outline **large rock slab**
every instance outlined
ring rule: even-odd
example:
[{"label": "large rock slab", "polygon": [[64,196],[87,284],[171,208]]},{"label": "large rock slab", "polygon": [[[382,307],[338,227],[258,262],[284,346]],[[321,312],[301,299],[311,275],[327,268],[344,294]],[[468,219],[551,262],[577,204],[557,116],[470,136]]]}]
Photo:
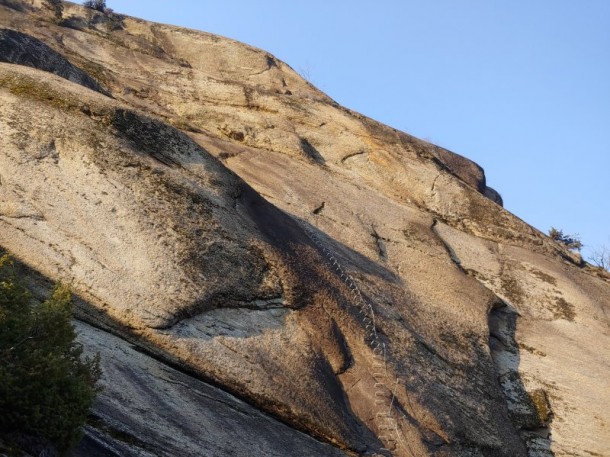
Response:
[{"label": "large rock slab", "polygon": [[290,428],[231,395],[167,365],[143,353],[126,341],[81,322],[75,322],[78,340],[90,353],[100,353],[103,376],[100,384],[103,389],[96,401],[94,416],[85,430],[85,437],[72,455],[87,457],[94,455],[117,456],[200,456],[245,455],[279,457],[290,456],[344,456],[345,454],[326,444],[320,443],[305,434]]},{"label": "large rock slab", "polygon": [[[7,56],[26,55],[28,43],[45,46],[104,86],[107,96],[46,67],[43,57],[0,64],[0,244],[46,278],[70,282],[78,298],[78,317],[105,331],[79,324],[83,345],[106,356],[108,394],[100,399],[82,451],[163,455],[165,447],[175,454],[228,455],[239,451],[218,432],[220,447],[197,435],[193,422],[239,424],[254,434],[252,422],[240,422],[223,408],[197,414],[189,409],[170,420],[164,409],[198,400],[166,375],[242,411],[263,410],[288,426],[268,420],[261,429],[261,453],[282,453],[299,429],[310,435],[302,449],[319,455],[492,456],[604,455],[608,450],[608,413],[594,408],[607,399],[610,286],[606,274],[582,264],[578,257],[500,207],[480,168],[469,160],[342,108],[265,51],[209,34],[123,17],[109,17],[67,3],[63,28],[36,2],[0,2],[0,26],[23,38]],[[141,423],[140,408],[158,420],[159,426]],[[183,424],[183,445],[166,432]],[[274,432],[284,436],[275,448],[266,437]],[[223,387],[212,391],[201,380]]]}]

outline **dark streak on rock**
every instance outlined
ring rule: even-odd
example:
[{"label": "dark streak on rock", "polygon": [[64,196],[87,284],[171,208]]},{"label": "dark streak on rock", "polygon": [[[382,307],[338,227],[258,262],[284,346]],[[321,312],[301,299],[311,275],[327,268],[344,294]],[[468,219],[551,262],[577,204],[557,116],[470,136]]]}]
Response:
[{"label": "dark streak on rock", "polygon": [[361,155],[366,154],[366,151],[359,151],[354,153],[353,153],[346,156],[341,159],[341,163],[343,163],[347,160],[354,157]]},{"label": "dark streak on rock", "polygon": [[313,214],[317,215],[320,214],[325,207],[325,202],[323,201],[318,207],[313,210]]},{"label": "dark streak on rock", "polygon": [[29,35],[9,29],[0,29],[0,62],[4,62],[32,67],[44,71],[49,72],[73,82],[108,96],[110,94],[103,89],[97,81],[82,70],[78,68],[71,63],[63,56],[39,40]]}]

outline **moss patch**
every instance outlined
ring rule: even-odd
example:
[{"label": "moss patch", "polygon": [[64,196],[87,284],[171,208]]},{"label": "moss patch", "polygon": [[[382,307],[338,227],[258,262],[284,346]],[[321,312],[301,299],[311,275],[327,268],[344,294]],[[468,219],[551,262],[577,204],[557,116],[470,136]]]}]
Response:
[{"label": "moss patch", "polygon": [[9,90],[14,96],[22,97],[49,104],[59,109],[65,110],[77,108],[80,105],[76,99],[71,100],[62,94],[41,83],[30,78],[0,78],[0,84],[9,88]]},{"label": "moss patch", "polygon": [[511,302],[521,304],[523,303],[525,295],[523,290],[517,281],[512,277],[504,275],[500,278],[501,280],[501,286],[506,297],[508,297]]},{"label": "moss patch", "polygon": [[553,414],[546,392],[542,389],[536,389],[530,393],[530,398],[533,405],[535,409],[537,416],[538,422],[541,426],[545,426],[549,424],[552,418]]},{"label": "moss patch", "polygon": [[58,90],[52,87],[49,83],[32,77],[28,75],[18,74],[0,74],[0,87],[4,87],[8,89],[11,94],[17,97],[43,103],[63,112],[79,112],[91,116],[95,115],[101,117],[105,116],[111,111],[102,104],[94,106],[85,103],[80,95],[67,90]]},{"label": "moss patch", "polygon": [[468,338],[468,336],[464,335],[466,337],[461,337],[453,333],[447,332],[441,332],[439,335],[440,339],[446,344],[448,348],[455,349],[463,353],[465,353],[469,351],[471,347],[471,342]]},{"label": "moss patch", "polygon": [[543,281],[554,286],[558,285],[557,284],[556,278],[548,274],[536,269],[532,269],[531,272],[534,276],[542,281]]},{"label": "moss patch", "polygon": [[533,347],[527,345],[523,343],[519,343],[519,348],[538,356],[542,357],[546,357],[546,353],[543,352]]},{"label": "moss patch", "polygon": [[569,321],[573,321],[576,316],[574,306],[561,297],[556,297],[554,302],[550,308],[552,312],[555,319],[564,319]]}]

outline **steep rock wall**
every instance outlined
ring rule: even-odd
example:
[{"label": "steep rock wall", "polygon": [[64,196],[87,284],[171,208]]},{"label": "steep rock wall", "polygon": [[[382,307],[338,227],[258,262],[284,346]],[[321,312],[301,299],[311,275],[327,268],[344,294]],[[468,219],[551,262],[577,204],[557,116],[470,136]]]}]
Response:
[{"label": "steep rock wall", "polygon": [[[210,440],[197,438],[195,429],[187,428],[181,446],[167,432],[178,424],[217,419],[222,413],[195,402],[193,406],[209,412],[202,415],[183,406],[172,419],[160,411],[163,402],[193,402],[185,389],[162,393],[164,363],[220,387],[289,425],[262,426],[257,445],[261,453],[281,453],[299,429],[325,444],[303,437],[303,455],[507,455],[602,455],[608,450],[607,413],[594,410],[607,399],[609,286],[604,273],[580,264],[579,259],[481,194],[490,194],[480,167],[463,158],[340,107],[268,53],[213,35],[122,17],[108,17],[68,4],[63,25],[56,24],[37,2],[0,2],[0,27],[32,37],[21,41],[22,51],[5,55],[28,55],[28,43],[43,43],[72,65],[96,79],[110,97],[53,74],[35,57],[28,65],[0,64],[0,196],[0,244],[46,278],[70,282],[79,298],[79,318],[104,330],[78,324],[86,347],[107,354],[105,383],[124,386],[102,394],[84,445],[137,455],[163,455],[162,447],[187,455],[231,455],[229,443],[211,451]],[[154,370],[128,374],[123,366],[124,340],[147,354],[138,367],[154,364]],[[131,390],[135,379],[150,390],[129,407],[115,403],[112,397]],[[150,417],[164,417],[159,428],[137,422],[138,408],[152,408]],[[277,447],[269,446],[275,433],[282,436]],[[590,349],[593,334],[598,350]],[[213,399],[228,394],[216,390]]]}]

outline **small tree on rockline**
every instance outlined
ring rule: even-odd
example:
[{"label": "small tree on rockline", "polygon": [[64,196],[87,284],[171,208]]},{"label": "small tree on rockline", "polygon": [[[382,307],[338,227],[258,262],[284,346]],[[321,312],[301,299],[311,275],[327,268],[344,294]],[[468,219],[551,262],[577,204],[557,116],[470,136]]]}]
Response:
[{"label": "small tree on rockline", "polygon": [[553,227],[549,231],[549,236],[554,240],[565,245],[568,249],[573,250],[580,251],[583,245],[578,235],[568,235],[564,234],[562,230],[559,230]]},{"label": "small tree on rockline", "polygon": [[64,7],[63,0],[44,0],[45,5],[50,9],[54,11],[55,17],[58,20],[62,18],[63,14]]},{"label": "small tree on rockline", "polygon": [[92,358],[82,356],[82,346],[75,342],[75,331],[71,323],[72,305],[69,289],[58,284],[49,298],[41,303],[33,303],[30,292],[20,283],[11,259],[5,255],[0,258],[0,433],[6,436],[24,435],[43,439],[53,444],[59,451],[64,452],[77,443],[81,436],[81,427],[85,422],[97,391],[96,383],[100,377],[99,354]]},{"label": "small tree on rockline", "polygon": [[591,255],[589,259],[596,266],[606,270],[610,272],[610,248],[606,246],[602,246],[602,247],[594,250]]},{"label": "small tree on rockline", "polygon": [[106,10],[106,1],[104,0],[88,0],[83,3],[85,7],[93,9],[101,12],[105,12]]}]

